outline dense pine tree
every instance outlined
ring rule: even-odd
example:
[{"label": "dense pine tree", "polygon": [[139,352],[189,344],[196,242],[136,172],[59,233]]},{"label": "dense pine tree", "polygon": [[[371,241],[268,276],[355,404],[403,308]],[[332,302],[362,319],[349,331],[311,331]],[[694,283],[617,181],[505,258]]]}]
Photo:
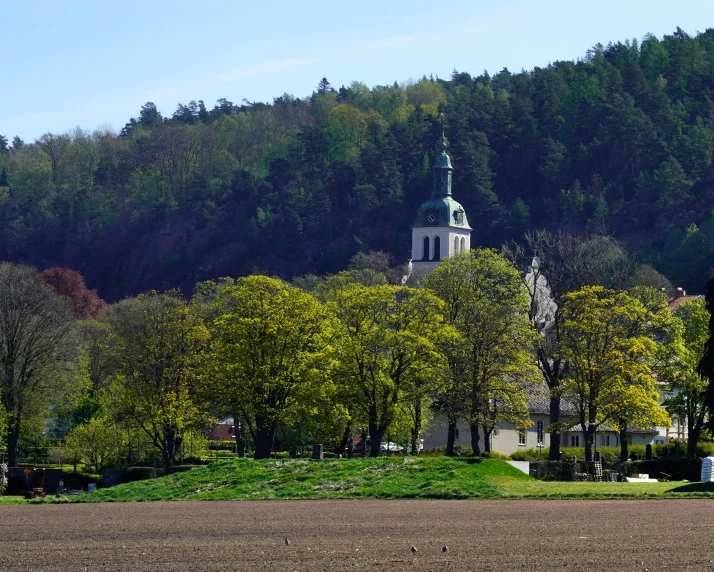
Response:
[{"label": "dense pine tree", "polygon": [[116,135],[106,132],[47,134],[30,145],[16,138],[0,145],[0,173],[7,173],[0,194],[0,258],[81,268],[91,286],[111,298],[153,288],[167,288],[225,274],[238,275],[257,270],[282,276],[338,270],[357,252],[384,250],[400,261],[409,257],[409,230],[417,206],[430,194],[429,160],[444,127],[454,168],[454,192],[474,223],[473,245],[495,246],[535,228],[606,233],[620,238],[634,255],[691,291],[702,291],[714,257],[714,102],[714,28],[690,37],[679,29],[672,35],[593,47],[582,60],[560,62],[515,74],[508,70],[476,77],[455,70],[449,80],[429,78],[411,84],[368,87],[358,81],[335,90],[324,77],[312,95],[302,99],[284,93],[271,104],[220,99],[210,112],[202,101],[179,104],[175,112],[165,116],[150,102]]}]

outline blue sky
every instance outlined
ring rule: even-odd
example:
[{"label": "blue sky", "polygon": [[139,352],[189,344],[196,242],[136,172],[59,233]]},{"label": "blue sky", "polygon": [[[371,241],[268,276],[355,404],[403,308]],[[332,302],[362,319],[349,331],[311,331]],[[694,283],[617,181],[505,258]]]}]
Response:
[{"label": "blue sky", "polygon": [[300,96],[309,95],[324,75],[336,88],[357,79],[369,85],[398,83],[432,74],[447,78],[454,68],[477,75],[485,69],[493,74],[507,66],[512,72],[544,65],[554,61],[582,57],[594,43],[641,38],[649,32],[661,37],[679,27],[691,34],[714,26],[714,0],[601,0],[597,2],[572,0],[454,0],[450,2],[389,0],[356,2],[289,1],[256,2],[218,0],[206,1],[99,0],[81,1],[0,0],[0,19],[3,43],[0,55],[0,134],[31,141],[46,132],[65,132],[78,126],[90,130],[109,125],[118,131],[148,101],[153,101],[166,116],[172,114],[178,104],[203,98],[209,110],[220,96],[233,101],[269,101],[285,92]]}]

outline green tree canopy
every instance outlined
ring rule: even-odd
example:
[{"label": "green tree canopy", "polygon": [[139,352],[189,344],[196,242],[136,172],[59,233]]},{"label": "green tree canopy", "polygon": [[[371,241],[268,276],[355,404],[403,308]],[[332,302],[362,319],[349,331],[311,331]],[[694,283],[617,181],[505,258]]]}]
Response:
[{"label": "green tree canopy", "polygon": [[446,320],[461,334],[448,351],[450,378],[444,386],[443,402],[451,425],[462,416],[470,423],[473,454],[480,455],[479,426],[484,426],[487,439],[497,422],[508,421],[521,426],[527,422],[528,414],[525,391],[534,381],[537,373],[530,350],[535,334],[528,319],[528,299],[525,286],[517,269],[502,255],[488,249],[477,249],[451,257],[443,261],[426,279],[426,287],[444,301]]},{"label": "green tree canopy", "polygon": [[649,418],[651,424],[659,421],[662,410],[658,401],[659,396],[651,365],[657,348],[648,327],[655,315],[635,297],[624,292],[611,290],[598,286],[587,286],[564,296],[563,303],[561,333],[556,355],[568,362],[568,369],[563,381],[563,394],[573,402],[578,413],[580,426],[585,436],[585,459],[591,461],[594,436],[597,427],[608,420],[643,423]]},{"label": "green tree canopy", "polygon": [[165,469],[170,470],[187,431],[199,424],[205,416],[198,400],[200,384],[200,360],[207,346],[209,335],[196,308],[184,300],[177,291],[161,294],[150,292],[114,305],[109,312],[113,350],[118,365],[117,374],[111,388],[111,410],[122,423],[138,427],[161,453]]},{"label": "green tree canopy", "polygon": [[270,455],[276,431],[280,423],[294,421],[302,415],[317,414],[314,408],[332,392],[330,372],[333,365],[334,320],[329,311],[311,295],[277,280],[261,276],[237,279],[235,286],[226,287],[219,296],[213,311],[215,317],[210,326],[213,337],[210,355],[206,366],[209,377],[213,379],[210,388],[214,399],[218,399],[220,406],[234,413],[237,421],[244,420],[255,442],[255,459],[263,459]]},{"label": "green tree canopy", "polygon": [[382,439],[396,418],[398,406],[407,401],[412,401],[426,390],[425,380],[438,381],[446,365],[439,346],[455,332],[445,323],[442,313],[443,303],[429,291],[386,285],[368,287],[360,284],[350,284],[337,292],[331,305],[341,324],[341,337],[339,345],[339,364],[335,379],[345,386],[349,402],[358,410],[358,415],[367,421],[370,440],[370,456],[379,456]]}]

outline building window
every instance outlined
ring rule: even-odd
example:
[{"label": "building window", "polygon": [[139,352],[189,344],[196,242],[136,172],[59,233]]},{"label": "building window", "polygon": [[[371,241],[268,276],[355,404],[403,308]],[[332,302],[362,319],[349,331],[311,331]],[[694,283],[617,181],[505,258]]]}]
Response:
[{"label": "building window", "polygon": [[518,432],[519,446],[526,446],[527,442],[527,437],[526,430],[524,429],[519,429]]},{"label": "building window", "polygon": [[436,261],[440,260],[440,237],[436,236],[435,238],[434,236],[434,247],[433,260]]},{"label": "building window", "polygon": [[466,250],[466,242],[464,236],[463,238],[462,236],[461,241],[460,251],[462,251],[462,252]]},{"label": "building window", "polygon": [[541,446],[544,445],[544,425],[542,420],[538,420],[536,425],[537,429],[537,443],[541,445]]},{"label": "building window", "polygon": [[429,253],[430,249],[429,247],[430,245],[429,237],[427,235],[423,240],[423,253],[422,260],[427,261],[430,259]]},{"label": "building window", "polygon": [[580,446],[580,439],[579,435],[572,435],[571,438],[571,447],[579,448]]},{"label": "building window", "polygon": [[610,436],[608,435],[606,436],[605,437],[605,444],[606,446],[610,446]]},{"label": "building window", "polygon": [[494,428],[492,431],[492,437],[494,438],[498,438],[499,436],[499,430],[498,428]]},{"label": "building window", "polygon": [[454,237],[454,252],[455,254],[459,252],[459,237]]}]

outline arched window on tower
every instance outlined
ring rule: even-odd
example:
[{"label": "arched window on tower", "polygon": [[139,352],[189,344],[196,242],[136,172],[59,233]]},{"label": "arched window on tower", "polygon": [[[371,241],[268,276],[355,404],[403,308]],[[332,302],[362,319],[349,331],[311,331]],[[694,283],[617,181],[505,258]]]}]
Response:
[{"label": "arched window on tower", "polygon": [[466,242],[464,236],[463,238],[462,236],[461,241],[460,251],[462,251],[462,252],[466,250]]},{"label": "arched window on tower", "polygon": [[429,237],[425,236],[423,240],[423,253],[422,260],[427,261],[430,259],[430,250],[429,248],[430,244]]},{"label": "arched window on tower", "polygon": [[459,237],[454,237],[454,249],[453,247],[454,254],[458,253],[459,251]]},{"label": "arched window on tower", "polygon": [[434,237],[434,251],[433,258],[432,260],[436,261],[440,260],[440,238],[441,237],[438,236]]}]

